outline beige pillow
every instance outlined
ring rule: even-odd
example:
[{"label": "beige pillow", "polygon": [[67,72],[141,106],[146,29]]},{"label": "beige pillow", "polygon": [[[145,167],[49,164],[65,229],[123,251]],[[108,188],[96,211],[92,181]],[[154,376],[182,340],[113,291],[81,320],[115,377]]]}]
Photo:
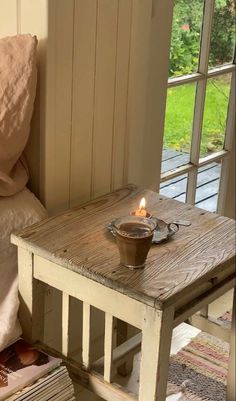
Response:
[{"label": "beige pillow", "polygon": [[0,39],[0,196],[7,196],[15,194],[24,188],[29,178],[28,171],[25,161],[22,156],[22,154],[28,139],[36,89],[37,72],[36,69],[36,56],[37,38],[26,34]]}]

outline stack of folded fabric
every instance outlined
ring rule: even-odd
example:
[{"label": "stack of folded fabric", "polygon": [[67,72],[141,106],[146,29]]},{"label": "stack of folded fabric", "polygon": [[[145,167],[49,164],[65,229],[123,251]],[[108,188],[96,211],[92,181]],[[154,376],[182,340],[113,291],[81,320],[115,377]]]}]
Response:
[{"label": "stack of folded fabric", "polygon": [[23,340],[20,339],[0,353],[0,400],[13,401],[70,401],[75,400],[73,384],[70,378],[66,367],[61,365],[61,360],[53,357],[31,346]]}]

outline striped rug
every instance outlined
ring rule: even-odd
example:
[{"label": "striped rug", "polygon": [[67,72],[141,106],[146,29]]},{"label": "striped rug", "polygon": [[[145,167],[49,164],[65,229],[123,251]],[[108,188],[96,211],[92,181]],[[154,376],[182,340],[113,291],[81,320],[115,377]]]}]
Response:
[{"label": "striped rug", "polygon": [[[181,401],[224,401],[226,397],[227,370],[229,355],[229,344],[201,331],[187,346],[182,349],[175,355],[171,356],[168,381],[168,394],[182,392]],[[230,321],[230,313],[224,316],[224,320]]]}]

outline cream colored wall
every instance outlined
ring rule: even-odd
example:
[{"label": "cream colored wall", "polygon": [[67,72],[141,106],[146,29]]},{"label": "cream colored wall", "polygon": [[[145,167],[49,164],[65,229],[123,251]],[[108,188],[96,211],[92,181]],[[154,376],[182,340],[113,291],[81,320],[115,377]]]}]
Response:
[{"label": "cream colored wall", "polygon": [[[132,81],[137,55],[141,61],[148,47],[148,35],[152,2],[148,0],[143,8],[143,2],[128,0],[97,0],[78,0],[74,1],[52,0],[49,4],[49,10],[48,75],[47,108],[48,114],[47,118],[45,144],[45,180],[42,184],[42,196],[49,210],[56,211],[88,200],[110,191],[124,184],[129,180],[128,161],[130,154],[129,143],[131,132],[131,116],[138,102],[145,108],[146,62],[144,69],[140,70],[135,78],[135,82]],[[139,135],[143,135],[139,128],[136,137],[137,147],[140,142]],[[139,109],[136,120],[143,119],[143,114]],[[141,12],[144,8],[146,12],[143,18]],[[137,38],[141,38],[141,47],[138,43]],[[149,15],[149,20],[145,19]]]},{"label": "cream colored wall", "polygon": [[[40,186],[39,195],[50,212],[54,213],[60,210],[88,200],[130,182],[157,189],[159,181],[159,166],[158,157],[161,151],[162,137],[156,128],[156,121],[159,129],[163,128],[163,117],[150,124],[152,116],[162,115],[165,102],[165,81],[167,77],[168,47],[158,62],[158,70],[152,78],[156,79],[158,72],[163,71],[161,83],[153,94],[153,81],[150,81],[149,70],[153,25],[157,25],[157,14],[154,1],[115,0],[111,2],[107,0],[49,0],[46,17],[42,15],[42,20],[47,28],[47,36],[43,56],[41,91],[37,100],[41,102],[40,124],[33,124],[33,133],[31,143],[35,144],[36,153],[30,146],[29,157],[38,158],[38,149],[37,142],[40,136],[40,180],[33,174],[34,187]],[[155,95],[160,88],[158,114],[155,109],[147,122],[147,93]],[[172,0],[165,3],[168,24]],[[31,1],[31,13],[35,12],[36,1]],[[38,162],[32,165],[33,173]],[[165,36],[166,29],[162,28]],[[37,8],[37,15],[41,14]],[[35,33],[32,25],[31,31]]]},{"label": "cream colored wall", "polygon": [[[158,188],[160,176],[160,167],[168,66],[170,31],[168,27],[171,23],[173,0],[165,0],[165,7],[160,0],[97,0],[51,0],[49,4],[48,23],[49,28],[48,39],[46,125],[44,148],[43,179],[41,183],[41,196],[50,211],[56,211],[89,200],[119,187],[129,182],[154,189]],[[157,44],[156,37],[162,38]]]},{"label": "cream colored wall", "polygon": [[[31,176],[30,186],[46,206],[50,213],[81,203],[117,188],[128,182],[156,189],[159,185],[163,122],[165,104],[168,56],[169,30],[165,28],[170,25],[173,0],[165,1],[165,8],[160,0],[73,0],[0,0],[0,37],[25,32],[36,34],[39,39],[38,54],[39,82],[30,140],[26,151],[30,166]],[[163,39],[156,43],[157,36]],[[155,106],[158,95],[158,108]]]}]

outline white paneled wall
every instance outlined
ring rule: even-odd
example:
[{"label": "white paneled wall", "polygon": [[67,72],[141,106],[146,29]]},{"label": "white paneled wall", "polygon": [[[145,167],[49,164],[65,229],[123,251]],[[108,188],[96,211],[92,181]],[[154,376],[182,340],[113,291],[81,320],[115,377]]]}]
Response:
[{"label": "white paneled wall", "polygon": [[[47,118],[45,144],[45,178],[42,195],[48,208],[56,210],[83,202],[115,189],[130,181],[141,184],[140,166],[143,162],[143,146],[145,131],[145,110],[148,79],[150,40],[153,6],[152,0],[143,1],[133,0],[51,0],[49,4],[49,13],[47,109],[48,114]],[[152,172],[155,176],[156,189],[159,181],[158,168]],[[128,145],[132,139],[132,148]],[[128,161],[131,156],[132,162]]]},{"label": "white paneled wall", "polygon": [[[29,32],[39,37],[39,83],[31,134],[27,155],[30,165],[32,186],[51,213],[91,199],[130,182],[154,188],[158,188],[159,178],[160,151],[162,143],[163,113],[165,103],[168,57],[168,30],[166,26],[170,24],[173,0],[166,1],[164,8],[159,16],[160,0],[0,0],[0,37],[18,33]],[[151,66],[155,57],[151,56],[154,27],[158,25],[160,34],[164,34],[167,49],[158,60],[157,69],[153,75]],[[153,104],[152,98],[161,90],[158,96],[159,112],[154,108],[149,112],[147,121],[147,105]],[[163,84],[155,86],[161,72]],[[162,22],[163,13],[166,20],[164,25]]]}]

